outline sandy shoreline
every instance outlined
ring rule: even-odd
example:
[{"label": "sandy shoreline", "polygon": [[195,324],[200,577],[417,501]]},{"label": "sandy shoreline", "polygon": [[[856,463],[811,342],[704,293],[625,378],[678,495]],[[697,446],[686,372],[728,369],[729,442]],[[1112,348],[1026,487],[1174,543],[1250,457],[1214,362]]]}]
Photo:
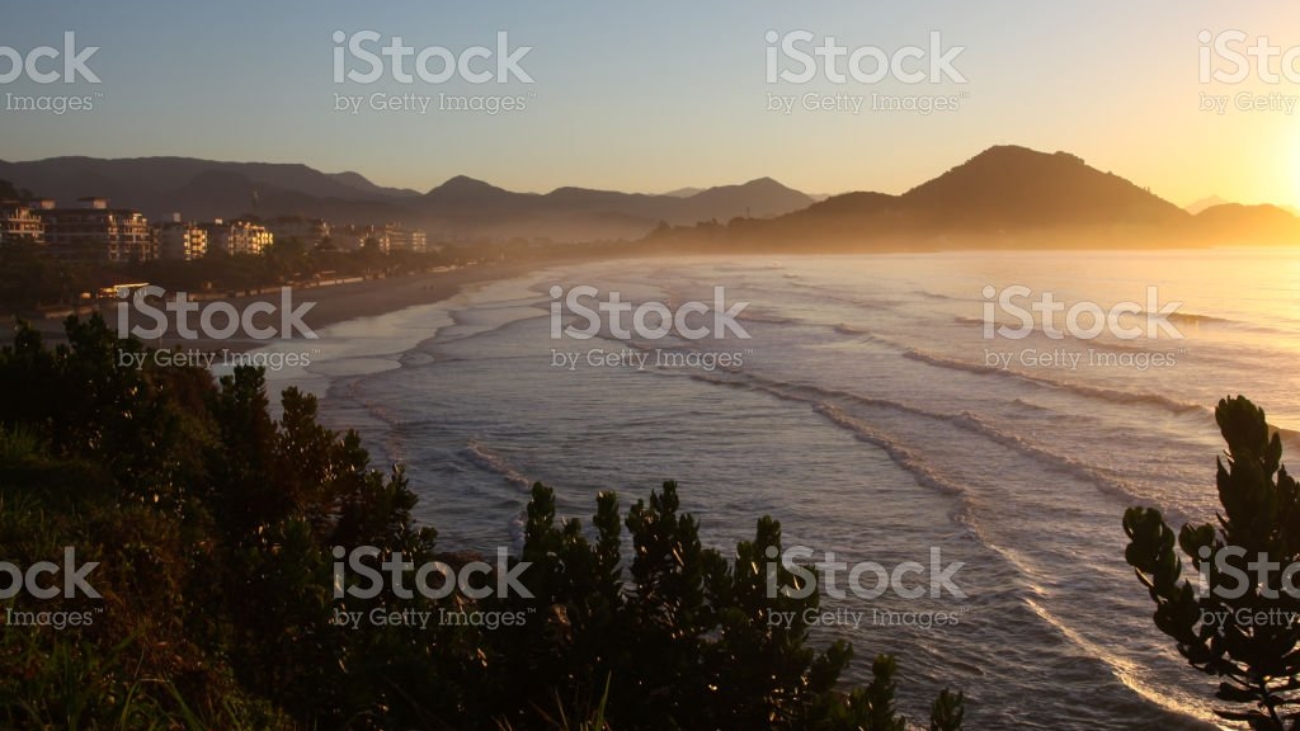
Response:
[{"label": "sandy shoreline", "polygon": [[[291,288],[293,309],[312,302],[312,306],[301,318],[313,332],[344,321],[379,316],[411,307],[439,302],[454,296],[468,285],[512,278],[557,262],[521,262],[514,263],[475,265],[444,271],[326,286]],[[202,336],[191,339],[183,338],[176,332],[174,316],[163,338],[147,340],[146,344],[155,347],[241,352],[285,341],[281,340],[259,340],[239,334],[231,338],[217,339]],[[241,312],[250,305],[261,302],[277,306],[281,305],[281,293],[276,291],[256,295],[221,299],[201,303],[226,302]],[[65,341],[63,321],[60,317],[30,321],[49,342]],[[110,303],[100,309],[111,330],[117,330],[117,315],[115,304]],[[280,320],[278,311],[271,315],[257,315],[257,324],[278,327]],[[139,313],[132,313],[131,325],[153,327],[153,321]],[[190,328],[196,329],[197,316],[190,315]],[[219,316],[213,319],[217,326],[224,325],[224,318]],[[293,338],[297,341],[302,336],[295,331]]]}]

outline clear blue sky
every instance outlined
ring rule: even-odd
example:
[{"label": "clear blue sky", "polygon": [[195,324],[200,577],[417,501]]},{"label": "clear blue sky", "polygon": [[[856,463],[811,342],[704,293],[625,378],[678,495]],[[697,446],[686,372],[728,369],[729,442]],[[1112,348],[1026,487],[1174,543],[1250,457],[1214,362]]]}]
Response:
[{"label": "clear blue sky", "polygon": [[[824,0],[814,3],[724,0],[630,3],[581,0],[356,3],[287,0],[276,2],[7,2],[0,47],[62,46],[64,31],[76,31],[78,45],[101,47],[88,63],[102,83],[36,85],[23,78],[0,86],[0,94],[96,94],[93,110],[63,114],[8,110],[0,98],[0,159],[19,160],[74,154],[107,157],[167,155],[303,163],[328,171],[355,170],[382,184],[426,189],[461,173],[513,189],[542,191],[564,185],[644,191],[723,184],[767,175],[810,192],[877,190],[900,192],[993,144],[1015,143],[1046,150],[1067,149],[1182,204],[1213,193],[1229,198],[1300,203],[1300,112],[1229,110],[1223,115],[1198,111],[1200,94],[1277,93],[1300,96],[1296,83],[1200,83],[1198,32],[1238,29],[1288,47],[1300,44],[1300,6],[1281,2],[1012,0]],[[334,32],[400,35],[410,47],[495,45],[498,31],[508,31],[511,45],[533,47],[521,62],[534,84],[333,83]],[[954,63],[967,83],[767,83],[765,34],[770,30],[835,36],[846,48],[928,46],[931,31],[940,31],[944,47],[965,46]],[[335,112],[335,94],[375,94],[523,96],[526,109],[500,112]],[[769,95],[802,97],[808,94],[958,97],[959,109],[925,116],[914,112],[768,111]]]}]

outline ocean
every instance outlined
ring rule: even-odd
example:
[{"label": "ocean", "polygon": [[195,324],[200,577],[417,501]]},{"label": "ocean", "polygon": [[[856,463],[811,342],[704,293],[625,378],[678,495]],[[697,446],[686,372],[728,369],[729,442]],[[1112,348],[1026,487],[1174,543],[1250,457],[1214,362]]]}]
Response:
[{"label": "ocean", "polygon": [[[625,509],[669,478],[678,481],[684,509],[699,517],[703,541],[729,555],[764,514],[781,520],[785,546],[804,546],[814,558],[891,568],[913,561],[929,571],[959,563],[949,587],[928,585],[920,598],[846,591],[825,600],[813,643],[847,638],[858,652],[849,681],[865,684],[874,653],[893,652],[900,661],[900,708],[920,720],[941,686],[965,691],[971,728],[1064,729],[1213,728],[1213,680],[1188,667],[1151,622],[1152,604],[1123,558],[1122,514],[1129,505],[1159,506],[1173,525],[1211,520],[1215,509],[1214,464],[1223,447],[1212,416],[1218,398],[1244,393],[1289,437],[1300,428],[1300,394],[1291,369],[1300,348],[1300,254],[1282,248],[1143,252],[1016,252],[661,258],[571,264],[473,287],[449,300],[324,329],[309,367],[269,373],[271,388],[296,385],[321,396],[322,421],[334,428],[357,428],[377,464],[402,462],[421,501],[416,516],[437,527],[442,547],[487,551],[518,544],[529,485],[538,480],[556,488],[561,514],[590,519],[598,490],[616,489]],[[566,294],[578,285],[675,310],[690,302],[747,303],[721,338],[654,337],[654,313],[627,339],[605,327],[590,340],[552,331],[553,287]],[[1017,310],[996,304],[1006,291],[1029,293],[1010,302],[1025,309],[1045,293],[1064,305],[1050,334],[1039,316],[1022,338]],[[1091,313],[1117,307],[1116,327],[1095,327]],[[584,326],[581,315],[563,307],[558,324]],[[873,567],[858,586],[877,584]],[[711,314],[687,322],[713,324]]]}]

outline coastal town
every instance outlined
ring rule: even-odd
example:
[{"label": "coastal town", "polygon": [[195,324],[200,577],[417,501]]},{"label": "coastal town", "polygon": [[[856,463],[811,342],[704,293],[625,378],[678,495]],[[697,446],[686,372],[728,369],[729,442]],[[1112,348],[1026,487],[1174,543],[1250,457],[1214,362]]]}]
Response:
[{"label": "coastal town", "polygon": [[48,254],[63,261],[124,263],[160,260],[187,261],[202,259],[210,252],[232,255],[255,255],[264,253],[277,241],[295,240],[308,247],[326,247],[347,253],[369,247],[384,253],[399,251],[424,254],[429,251],[426,234],[394,223],[332,226],[323,219],[283,215],[265,219],[252,215],[231,220],[187,221],[179,211],[166,221],[152,222],[138,210],[113,207],[107,198],[85,197],[68,206],[51,199],[0,201],[0,244],[26,242],[42,247]]}]

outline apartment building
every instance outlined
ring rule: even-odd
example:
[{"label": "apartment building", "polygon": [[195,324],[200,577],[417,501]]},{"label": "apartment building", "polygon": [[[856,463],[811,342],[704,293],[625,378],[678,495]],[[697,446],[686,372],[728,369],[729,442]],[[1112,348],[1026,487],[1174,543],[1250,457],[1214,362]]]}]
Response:
[{"label": "apartment building", "polygon": [[395,224],[359,226],[352,225],[336,227],[332,232],[330,238],[334,246],[341,251],[358,251],[369,244],[379,251],[386,254],[395,251],[408,251],[420,254],[428,250],[426,233],[421,230],[410,230]]},{"label": "apartment building", "polygon": [[228,255],[255,255],[264,253],[274,242],[274,235],[265,227],[260,224],[244,220],[238,220],[227,222],[219,219],[213,222],[201,224],[207,235],[207,244],[208,250]]},{"label": "apartment building", "polygon": [[111,208],[106,198],[82,198],[76,207],[60,208],[51,200],[40,201],[36,212],[45,226],[45,239],[51,253],[61,258],[79,261],[106,261],[116,263],[157,259],[157,244],[147,218],[137,210]]},{"label": "apartment building", "polygon": [[27,242],[41,245],[45,244],[45,224],[30,202],[6,200],[0,202],[0,243],[8,243]]},{"label": "apartment building", "polygon": [[308,247],[313,247],[319,244],[331,235],[330,227],[324,220],[316,218],[309,218],[302,216],[282,216],[262,222],[275,241],[298,240]]},{"label": "apartment building", "polygon": [[426,233],[421,230],[409,230],[400,226],[389,224],[385,229],[387,244],[387,251],[406,251],[414,253],[424,253],[428,250]]},{"label": "apartment building", "polygon": [[359,251],[368,245],[372,245],[380,251],[388,252],[389,246],[388,236],[384,227],[348,225],[333,228],[330,239],[334,247],[340,251],[351,252]]},{"label": "apartment building", "polygon": [[155,236],[158,246],[159,258],[166,260],[191,261],[203,258],[207,254],[208,244],[208,231],[199,224],[175,220],[155,225]]}]

